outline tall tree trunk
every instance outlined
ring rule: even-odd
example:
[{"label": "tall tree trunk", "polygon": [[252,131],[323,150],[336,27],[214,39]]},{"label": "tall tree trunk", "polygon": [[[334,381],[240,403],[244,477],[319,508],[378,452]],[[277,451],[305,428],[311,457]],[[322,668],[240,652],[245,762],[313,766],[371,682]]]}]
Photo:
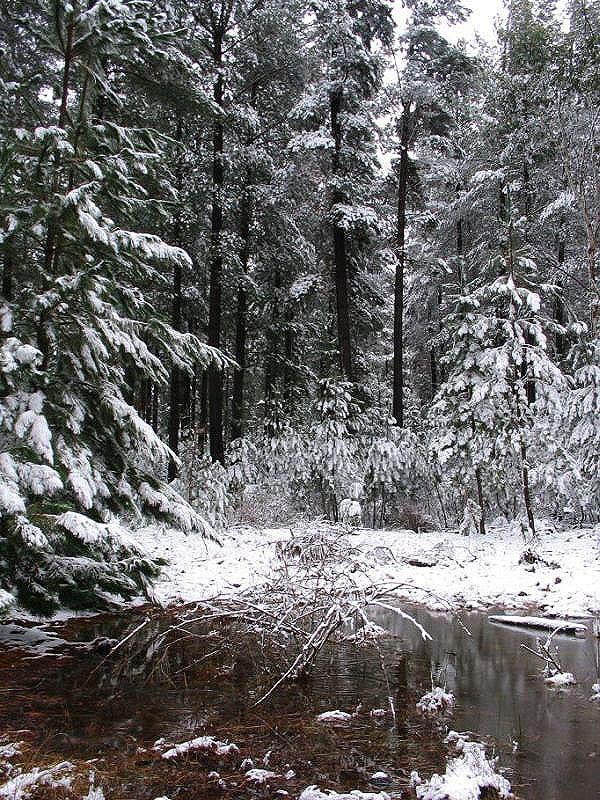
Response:
[{"label": "tall tree trunk", "polygon": [[[179,441],[181,418],[181,388],[182,378],[181,371],[177,365],[173,364],[171,368],[170,381],[170,395],[168,429],[168,435],[169,447],[176,456],[179,452]],[[173,277],[173,290],[171,324],[176,331],[182,331],[182,267],[179,261],[174,264]],[[181,207],[179,206],[176,212],[174,223],[173,239],[176,246],[180,246],[181,226]],[[168,467],[168,481],[176,479],[178,473],[177,462],[171,457]],[[181,144],[182,136],[182,116],[178,114],[176,138],[178,150]],[[178,152],[177,189],[181,193],[182,173],[181,153]]]},{"label": "tall tree trunk", "polygon": [[480,467],[477,467],[475,471],[476,481],[477,486],[478,504],[480,508],[480,517],[479,526],[481,535],[486,535],[485,520],[485,508],[483,490],[481,471]]},{"label": "tall tree trunk", "polygon": [[291,412],[293,401],[293,376],[294,372],[293,368],[294,346],[293,311],[289,303],[285,313],[286,323],[284,335],[285,360],[283,378],[283,395],[287,414]]},{"label": "tall tree trunk", "polygon": [[7,302],[11,302],[13,299],[13,261],[12,242],[11,238],[7,238],[4,243],[3,265],[2,280],[2,296]]},{"label": "tall tree trunk", "polygon": [[[333,225],[334,271],[334,280],[336,300],[337,334],[338,343],[339,363],[343,377],[349,381],[353,379],[349,299],[348,274],[348,265],[346,243],[346,234],[344,228],[334,220]],[[330,108],[331,128],[335,144],[332,160],[333,175],[339,175],[341,168],[340,158],[342,141],[342,133],[340,119],[342,100],[341,89],[330,93]],[[344,202],[344,195],[336,189],[333,193],[333,206]]]},{"label": "tall tree trunk", "polygon": [[404,385],[404,287],[405,253],[406,208],[408,185],[408,150],[410,131],[409,111],[406,105],[402,114],[400,136],[400,159],[398,179],[397,220],[396,242],[397,254],[394,295],[394,325],[393,348],[393,389],[392,414],[400,428],[404,426],[404,403],[403,399]]},{"label": "tall tree trunk", "polygon": [[528,520],[528,524],[532,535],[535,535],[535,521],[531,503],[529,480],[529,473],[527,463],[527,451],[525,442],[522,438],[520,447],[521,451],[521,469],[523,498]]},{"label": "tall tree trunk", "polygon": [[231,440],[239,438],[243,435],[243,428],[245,416],[244,391],[245,385],[247,322],[247,292],[245,284],[245,278],[248,267],[250,248],[249,238],[250,234],[251,202],[248,190],[251,175],[247,174],[245,191],[242,198],[240,222],[240,233],[242,241],[240,256],[242,275],[237,293],[236,323],[235,356],[239,368],[234,371],[233,381],[231,433]]},{"label": "tall tree trunk", "polygon": [[[209,286],[208,344],[216,348],[220,347],[221,337],[222,286],[222,275],[223,263],[221,247],[221,236],[223,225],[222,193],[224,181],[223,148],[224,135],[222,118],[218,117],[214,122],[213,133],[212,203],[211,218],[211,234]],[[224,463],[225,459],[223,431],[223,396],[222,373],[216,364],[210,364],[208,371],[209,443],[211,459]],[[214,45],[214,61],[217,73],[213,89],[213,98],[218,108],[223,108],[223,79],[221,74],[222,58],[222,34],[216,31]]]},{"label": "tall tree trunk", "polygon": [[[566,313],[564,299],[563,295],[564,287],[562,276],[557,282],[559,291],[555,294],[554,303],[554,314],[556,322],[562,326],[566,321]],[[562,274],[564,268],[565,256],[565,243],[564,234],[561,220],[561,230],[559,236],[557,255],[559,270]],[[562,359],[566,353],[566,341],[563,333],[557,332],[555,338],[555,343],[557,355]]]}]

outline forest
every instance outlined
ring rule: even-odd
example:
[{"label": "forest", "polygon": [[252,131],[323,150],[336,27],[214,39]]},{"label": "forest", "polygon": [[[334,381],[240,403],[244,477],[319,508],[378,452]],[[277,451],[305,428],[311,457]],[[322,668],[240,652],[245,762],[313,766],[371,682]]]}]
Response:
[{"label": "forest", "polygon": [[568,800],[594,797],[598,789],[600,682],[600,0],[499,0],[494,34],[460,38],[478,3],[444,0],[0,0],[0,797],[9,800],[258,800]]},{"label": "forest", "polygon": [[598,274],[600,213],[600,3],[572,0],[559,12],[552,1],[507,0],[495,43],[453,44],[441,32],[468,15],[458,2],[407,0],[396,25],[388,0],[199,0],[195,2],[131,0],[5,0],[0,6],[0,177],[2,293],[0,347],[0,582],[3,605],[15,602],[49,612],[61,605],[93,608],[105,593],[130,597],[146,589],[156,568],[135,545],[135,528],[150,519],[213,539],[240,513],[268,523],[310,515],[376,527],[485,529],[497,517],[519,526],[526,540],[534,543],[538,517],[594,523],[600,494],[600,279]]}]

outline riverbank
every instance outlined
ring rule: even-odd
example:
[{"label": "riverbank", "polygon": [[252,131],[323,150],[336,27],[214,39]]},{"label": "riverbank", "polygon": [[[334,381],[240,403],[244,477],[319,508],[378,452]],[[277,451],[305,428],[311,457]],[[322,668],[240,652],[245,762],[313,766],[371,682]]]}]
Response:
[{"label": "riverbank", "polygon": [[[362,567],[356,578],[358,584],[395,585],[394,594],[401,599],[422,604],[434,610],[486,609],[494,608],[539,610],[545,614],[567,617],[584,617],[600,613],[600,564],[598,545],[600,526],[564,530],[545,524],[535,543],[527,547],[520,533],[508,526],[491,527],[485,536],[473,535],[467,537],[448,531],[418,532],[403,530],[359,530],[339,533]],[[188,602],[232,594],[267,582],[275,567],[278,551],[293,539],[321,526],[331,534],[332,527],[316,523],[302,528],[268,528],[234,527],[223,534],[221,546],[176,531],[149,527],[138,532],[139,543],[153,556],[169,560],[155,586],[155,597],[160,603]]]}]

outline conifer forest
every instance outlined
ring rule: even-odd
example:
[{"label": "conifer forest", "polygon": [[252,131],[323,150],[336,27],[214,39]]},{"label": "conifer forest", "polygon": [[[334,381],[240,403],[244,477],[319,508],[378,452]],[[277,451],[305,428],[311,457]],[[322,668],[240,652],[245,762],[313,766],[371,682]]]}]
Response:
[{"label": "conifer forest", "polygon": [[[599,787],[587,754],[600,752],[600,22],[599,0],[496,0],[494,30],[458,36],[482,4],[449,0],[0,0],[0,684],[8,703],[0,716],[0,799],[179,800],[289,796],[303,800],[418,798],[422,800],[570,800],[595,797]],[[164,729],[140,723],[116,756],[104,746],[115,733],[102,716],[84,730],[74,693],[81,674],[100,709],[111,685],[130,720],[146,705]],[[37,740],[24,686],[57,694],[53,673],[62,673],[71,728],[46,711],[43,726],[64,739]],[[218,685],[220,720],[193,724],[178,688]],[[484,709],[493,701],[523,705],[521,716],[486,724]],[[246,732],[231,703],[268,715]],[[379,683],[359,683],[353,646]],[[522,670],[529,683],[519,700],[506,687]],[[329,681],[296,694],[298,681],[323,674]],[[387,728],[405,744],[383,744]],[[569,728],[575,706],[582,725]]]}]

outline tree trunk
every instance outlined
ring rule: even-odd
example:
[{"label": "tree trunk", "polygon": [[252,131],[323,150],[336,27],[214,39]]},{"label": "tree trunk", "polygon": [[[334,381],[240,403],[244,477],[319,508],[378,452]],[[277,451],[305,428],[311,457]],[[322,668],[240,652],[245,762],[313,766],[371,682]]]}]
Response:
[{"label": "tree trunk", "polygon": [[[564,291],[562,278],[558,280],[559,290],[554,299],[554,314],[556,322],[562,326],[566,321],[566,313],[563,292]],[[565,255],[565,241],[561,223],[561,231],[559,236],[557,258],[560,272],[564,269]],[[566,342],[564,334],[557,332],[555,338],[556,353],[561,359],[565,357],[566,351]]]},{"label": "tree trunk", "polygon": [[[340,369],[345,380],[352,381],[353,377],[349,302],[348,267],[345,229],[334,220],[333,224],[334,280],[336,299],[337,334]],[[339,118],[342,105],[341,89],[330,94],[330,106],[331,128],[335,144],[332,160],[333,175],[338,175],[341,170],[340,158],[342,139],[341,124]],[[344,202],[344,195],[336,189],[333,193],[333,206]]]},{"label": "tree trunk", "polygon": [[403,400],[404,382],[404,286],[405,250],[406,206],[408,186],[408,149],[410,132],[409,123],[409,112],[406,107],[402,114],[400,136],[400,159],[398,183],[397,227],[396,236],[397,258],[395,278],[394,301],[393,371],[393,390],[392,413],[399,427],[404,427],[404,404]]},{"label": "tree trunk", "polygon": [[[179,452],[179,441],[181,418],[181,372],[177,365],[173,364],[171,368],[170,381],[170,393],[168,431],[169,447],[176,456]],[[180,262],[175,262],[173,272],[173,292],[171,325],[177,331],[182,331],[182,267]],[[176,213],[174,224],[173,239],[176,246],[180,246],[181,222],[181,207],[179,206]],[[174,480],[178,473],[177,462],[170,457],[168,468],[168,482]],[[182,175],[181,153],[179,153],[177,183],[177,191],[181,192]],[[178,115],[176,139],[179,148],[182,138],[182,117]]]},{"label": "tree trunk", "polygon": [[3,266],[2,279],[2,296],[7,302],[11,302],[13,299],[13,264],[12,243],[10,238],[6,238],[4,246]]},{"label": "tree trunk", "polygon": [[250,200],[247,188],[250,178],[247,174],[246,189],[243,196],[241,208],[240,231],[242,242],[240,257],[242,276],[237,294],[236,323],[235,356],[239,368],[234,371],[233,381],[231,436],[232,440],[239,438],[243,435],[243,425],[245,416],[244,391],[246,360],[247,317],[247,293],[244,281],[247,272],[250,248],[249,238],[251,213]]},{"label": "tree trunk", "polygon": [[292,412],[293,398],[294,371],[293,368],[294,343],[293,316],[294,315],[290,304],[286,310],[286,324],[284,336],[285,358],[283,381],[283,395],[285,403],[285,407],[288,414]]},{"label": "tree trunk", "polygon": [[527,452],[525,442],[521,440],[522,477],[523,497],[528,520],[529,527],[532,535],[535,535],[535,522],[531,504],[529,481],[529,476],[527,464]]},{"label": "tree trunk", "polygon": [[[211,217],[211,234],[209,286],[208,344],[216,348],[220,347],[221,337],[222,286],[222,276],[223,262],[221,248],[221,236],[223,225],[222,193],[224,181],[223,152],[223,142],[224,136],[222,119],[218,117],[214,122],[213,133],[212,204]],[[222,374],[217,365],[211,364],[208,371],[209,446],[211,458],[224,464],[225,460],[223,430],[223,397]],[[220,71],[222,62],[222,35],[216,32],[214,46],[214,63],[218,72],[213,89],[213,98],[217,106],[223,108],[223,79]]]},{"label": "tree trunk", "polygon": [[486,535],[485,522],[485,516],[484,499],[482,483],[481,471],[480,467],[477,467],[475,471],[476,481],[477,485],[478,503],[480,508],[481,516],[479,524],[480,530],[480,535]]}]

